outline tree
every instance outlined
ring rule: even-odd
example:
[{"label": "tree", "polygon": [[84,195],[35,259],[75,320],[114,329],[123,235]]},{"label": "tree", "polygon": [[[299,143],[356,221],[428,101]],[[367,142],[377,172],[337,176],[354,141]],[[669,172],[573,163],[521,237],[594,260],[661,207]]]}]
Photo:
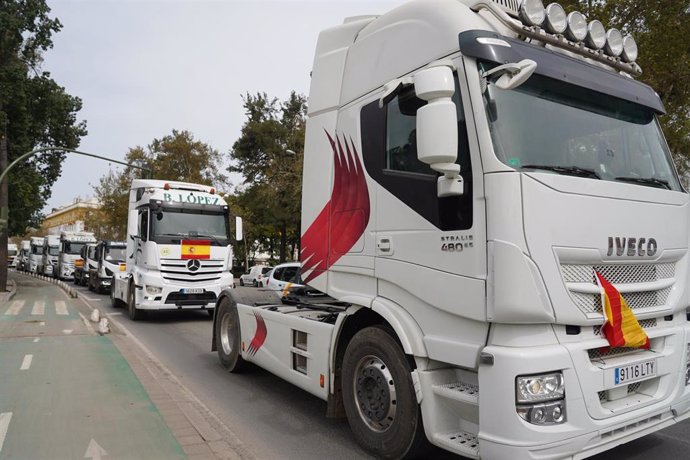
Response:
[{"label": "tree", "polygon": [[687,177],[690,172],[690,3],[686,0],[665,0],[661,2],[649,0],[566,0],[560,3],[569,11],[580,10],[590,19],[599,19],[607,28],[616,27],[625,34],[632,34],[639,46],[639,57],[637,61],[644,73],[639,79],[648,84],[657,91],[667,110],[667,115],[660,117],[661,124],[678,169],[681,176]]},{"label": "tree", "polygon": [[[39,70],[43,53],[52,47],[52,35],[61,29],[61,22],[48,16],[50,9],[44,0],[0,0],[0,170],[4,170],[9,163],[21,155],[36,148],[50,145],[76,149],[82,136],[86,134],[85,122],[78,122],[76,116],[81,107],[81,100],[70,95],[50,77],[50,73]],[[0,233],[0,260],[6,260],[8,234],[23,234],[28,225],[36,226],[41,218],[40,212],[51,194],[51,187],[60,174],[64,154],[56,153],[33,158],[11,171],[8,178],[0,186],[0,208],[9,208],[9,227]],[[7,277],[6,264],[0,266],[0,291],[5,290]]]},{"label": "tree", "polygon": [[[196,140],[190,132],[173,130],[172,134],[159,139],[155,139],[145,148],[138,146],[130,149],[125,158],[126,162],[136,166],[150,167],[154,178],[164,180],[191,182],[223,188],[227,180],[222,171],[221,164],[222,158],[219,152],[203,142]],[[99,184],[94,187],[95,193],[101,204],[103,220],[100,224],[100,231],[107,239],[124,240],[126,235],[128,204],[128,195],[132,180],[139,177],[140,172],[133,168],[128,167],[118,173],[112,170],[99,179]]]},{"label": "tree", "polygon": [[[246,219],[253,223],[254,233],[246,237],[258,242],[263,241],[270,247],[273,240],[279,237],[279,258],[281,263],[287,259],[288,246],[292,246],[292,253],[299,249],[301,204],[301,182],[306,113],[306,97],[293,92],[286,101],[280,102],[275,98],[269,98],[266,93],[246,94],[243,98],[247,120],[242,128],[240,137],[233,145],[231,153],[232,163],[228,171],[241,173],[244,177],[244,187],[237,198],[250,217]],[[258,221],[265,225],[258,226]]]}]

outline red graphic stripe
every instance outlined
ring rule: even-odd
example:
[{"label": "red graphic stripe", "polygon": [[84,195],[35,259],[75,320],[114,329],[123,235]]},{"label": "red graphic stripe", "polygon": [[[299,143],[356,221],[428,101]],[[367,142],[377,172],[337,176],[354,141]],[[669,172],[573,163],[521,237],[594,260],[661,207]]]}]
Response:
[{"label": "red graphic stripe", "polygon": [[367,227],[370,215],[370,207],[368,189],[363,169],[353,141],[348,142],[343,135],[342,141],[336,134],[335,140],[326,132],[334,157],[334,184],[330,199],[311,225],[302,236],[302,248],[301,257],[303,274],[311,270],[305,279],[305,284],[320,275],[335,263],[355,245]]},{"label": "red graphic stripe", "polygon": [[256,331],[254,336],[251,341],[248,349],[247,354],[251,356],[255,355],[264,343],[267,336],[267,330],[265,322],[261,315],[255,311],[254,314],[256,321]]}]

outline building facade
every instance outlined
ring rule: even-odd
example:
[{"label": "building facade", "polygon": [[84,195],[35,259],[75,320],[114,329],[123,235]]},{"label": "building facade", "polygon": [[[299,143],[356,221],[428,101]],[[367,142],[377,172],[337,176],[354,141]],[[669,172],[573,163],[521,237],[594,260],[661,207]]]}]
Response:
[{"label": "building facade", "polygon": [[101,204],[95,198],[85,199],[78,198],[72,203],[62,207],[53,209],[53,211],[45,217],[42,224],[42,228],[48,235],[58,235],[63,231],[91,231],[86,224],[88,214],[99,209]]}]

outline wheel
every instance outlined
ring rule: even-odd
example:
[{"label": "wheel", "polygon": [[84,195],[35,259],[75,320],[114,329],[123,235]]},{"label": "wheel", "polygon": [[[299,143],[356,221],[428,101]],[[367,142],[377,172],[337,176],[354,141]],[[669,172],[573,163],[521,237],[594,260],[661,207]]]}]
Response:
[{"label": "wheel", "polygon": [[349,425],[358,443],[364,448],[379,457],[392,459],[413,458],[428,446],[422,423],[421,413],[411,377],[411,369],[401,347],[386,328],[376,326],[363,329],[354,336],[346,348],[342,366],[343,401]]},{"label": "wheel", "polygon": [[263,288],[264,287],[263,282],[259,282],[258,285],[259,288]]},{"label": "wheel", "polygon": [[129,318],[133,321],[137,321],[143,318],[143,313],[140,309],[136,308],[135,297],[135,287],[133,283],[130,283],[128,293],[128,314]]},{"label": "wheel", "polygon": [[113,308],[118,308],[121,306],[119,301],[115,296],[114,291],[115,290],[111,288],[110,296],[112,309]]},{"label": "wheel", "polygon": [[88,285],[88,290],[93,292],[94,290],[92,279],[92,277],[89,277],[89,279],[87,283]]},{"label": "wheel", "polygon": [[239,281],[240,286],[244,286],[245,285],[243,280],[244,279],[240,278],[240,283]]},{"label": "wheel", "polygon": [[240,372],[247,367],[247,363],[242,357],[240,353],[240,343],[241,339],[239,318],[236,303],[230,299],[224,297],[217,306],[217,315],[214,332],[217,346],[217,352],[222,366],[228,371],[234,373]]},{"label": "wheel", "polygon": [[258,287],[258,283],[256,279],[255,279],[252,284],[253,287]]}]

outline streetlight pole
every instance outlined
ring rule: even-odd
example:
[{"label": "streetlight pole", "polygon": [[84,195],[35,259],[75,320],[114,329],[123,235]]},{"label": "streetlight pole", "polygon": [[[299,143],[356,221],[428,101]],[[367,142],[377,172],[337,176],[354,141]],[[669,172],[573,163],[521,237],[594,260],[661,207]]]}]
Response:
[{"label": "streetlight pole", "polygon": [[15,160],[6,168],[0,174],[0,203],[3,203],[0,207],[0,292],[6,291],[8,266],[7,249],[9,214],[8,199],[8,191],[7,187],[1,187],[7,177],[9,172],[14,166],[32,156],[47,152],[61,152],[72,153],[99,159],[127,166],[144,171],[148,179],[151,175],[151,169],[142,167],[94,154],[61,147],[43,147],[24,154]]}]

